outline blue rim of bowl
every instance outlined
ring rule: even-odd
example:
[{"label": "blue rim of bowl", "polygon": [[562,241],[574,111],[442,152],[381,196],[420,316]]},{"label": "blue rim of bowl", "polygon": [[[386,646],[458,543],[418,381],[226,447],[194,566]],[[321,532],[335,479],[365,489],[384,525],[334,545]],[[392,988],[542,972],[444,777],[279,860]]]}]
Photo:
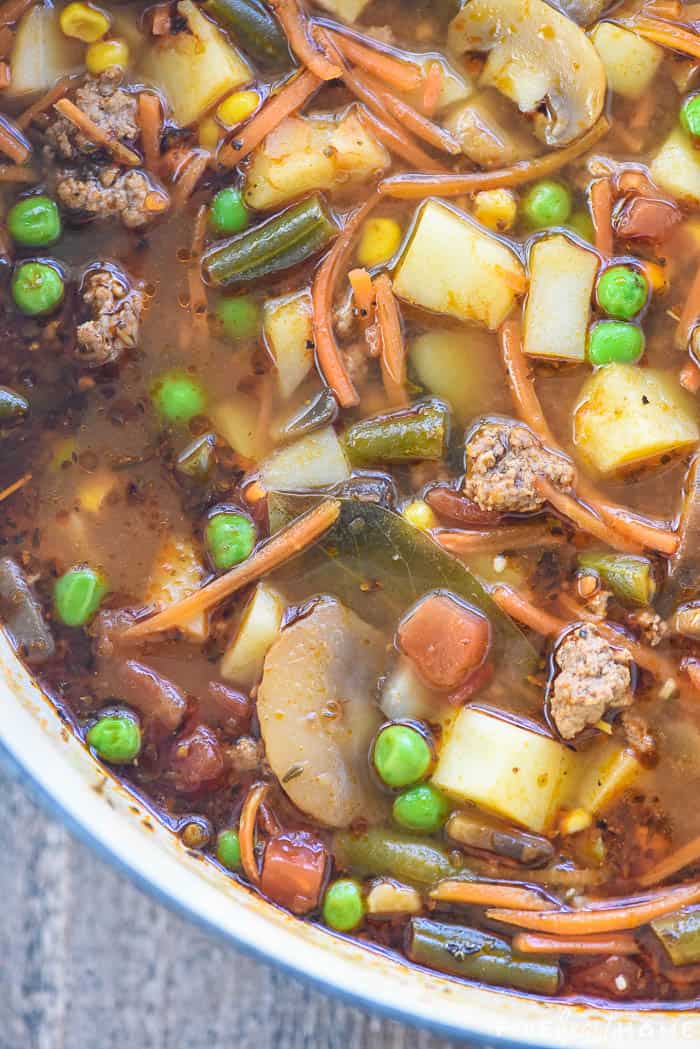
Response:
[{"label": "blue rim of bowl", "polygon": [[474,1049],[481,1046],[491,1049],[538,1049],[538,1042],[516,1041],[498,1036],[412,1015],[409,1011],[374,1002],[371,997],[344,989],[334,982],[310,975],[303,967],[280,961],[255,945],[224,930],[172,896],[154,881],[145,877],[101,842],[88,827],[56,800],[47,788],[22,764],[20,759],[0,741],[0,766],[43,810],[47,815],[65,826],[72,835],[85,845],[104,862],[151,898],[229,947],[266,964],[348,1005],[363,1009],[367,1012],[448,1038],[470,1042]]}]

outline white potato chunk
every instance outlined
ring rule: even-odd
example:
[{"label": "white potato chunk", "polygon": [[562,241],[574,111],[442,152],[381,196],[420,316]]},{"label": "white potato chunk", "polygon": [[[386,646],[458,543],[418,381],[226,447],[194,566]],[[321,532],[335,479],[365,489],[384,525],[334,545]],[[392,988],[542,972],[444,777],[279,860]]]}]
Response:
[{"label": "white potato chunk", "polygon": [[[152,571],[145,593],[145,602],[158,609],[165,607],[190,595],[200,588],[205,577],[206,573],[191,541],[183,537],[171,536],[164,540],[157,552]],[[201,612],[186,622],[180,628],[184,636],[191,641],[200,642],[206,640],[208,633],[209,617],[207,612]]]},{"label": "white potato chunk", "polygon": [[287,400],[301,384],[312,369],[314,361],[314,349],[311,294],[308,287],[294,294],[266,301],[263,312],[263,326],[266,343],[276,365],[278,386],[281,396]]},{"label": "white potato chunk", "polygon": [[536,832],[544,832],[551,827],[573,771],[572,753],[565,746],[551,738],[471,708],[464,708],[458,716],[441,750],[438,764],[432,778],[434,785],[458,801],[472,803]]},{"label": "white potato chunk", "polygon": [[231,447],[235,451],[246,458],[255,459],[260,454],[258,429],[259,403],[256,398],[240,392],[236,392],[209,409],[208,414],[214,424],[217,432]]},{"label": "white potato chunk", "polygon": [[310,117],[290,116],[269,134],[254,153],[246,175],[243,189],[245,198],[250,207],[259,210],[269,209],[288,202],[305,193],[321,190],[329,191],[352,182],[365,181],[376,176],[388,168],[390,161],[389,153],[359,118],[357,105],[352,105],[339,117],[314,115]]},{"label": "white potato chunk", "polygon": [[674,196],[681,202],[691,206],[700,205],[700,154],[689,137],[682,128],[678,127],[671,132],[650,164],[650,173],[653,180],[659,187]]},{"label": "white potato chunk", "polygon": [[589,464],[602,474],[610,474],[641,463],[655,460],[665,454],[684,451],[695,445],[700,438],[695,400],[680,387],[676,374],[624,364],[612,364],[598,370],[584,385],[575,414],[574,429],[576,446]]},{"label": "white potato chunk", "polygon": [[616,93],[630,99],[639,99],[649,87],[655,76],[664,54],[662,48],[627,29],[609,22],[601,22],[594,29],[591,38],[606,71],[608,87]]},{"label": "white potato chunk", "polygon": [[297,491],[332,486],[348,479],[351,471],[346,455],[331,425],[301,438],[287,446],[274,452],[261,466],[261,481],[269,491]]},{"label": "white potato chunk", "polygon": [[599,256],[561,234],[536,241],[530,253],[530,284],[525,314],[524,349],[528,355],[580,362],[585,360],[587,334],[590,317],[592,291],[599,265]]},{"label": "white potato chunk", "polygon": [[389,720],[401,720],[406,719],[421,720],[435,717],[436,706],[431,692],[419,677],[411,662],[404,657],[400,657],[386,680],[382,689],[380,704],[383,712]]},{"label": "white potato chunk", "polygon": [[589,749],[577,755],[577,761],[580,767],[580,777],[574,793],[575,804],[595,816],[604,811],[619,797],[621,793],[630,787],[643,770],[633,753],[614,740],[603,738]]},{"label": "white potato chunk", "polygon": [[494,336],[482,328],[471,326],[458,330],[433,330],[423,333],[411,340],[408,351],[410,364],[418,382],[429,391],[449,403],[460,423],[466,423],[476,416],[493,410],[503,390],[503,376]]},{"label": "white potato chunk", "polygon": [[281,629],[285,608],[284,598],[266,583],[259,583],[246,607],[235,635],[225,651],[220,663],[220,672],[223,677],[242,688],[249,690],[260,680],[266,655]]},{"label": "white potato chunk", "polygon": [[82,68],[84,46],[77,40],[66,37],[60,29],[58,10],[50,3],[39,3],[30,7],[19,23],[10,56],[11,83],[4,91],[5,95],[16,96],[47,91],[58,79]]},{"label": "white potato chunk", "polygon": [[394,279],[394,293],[408,302],[434,312],[448,315],[464,321],[476,321],[494,331],[503,322],[513,306],[519,291],[525,289],[525,277],[522,265],[517,257],[505,244],[476,224],[471,218],[447,205],[435,200],[428,200],[418,211],[413,232],[396,268]]},{"label": "white potato chunk", "polygon": [[310,612],[284,629],[267,654],[257,700],[260,728],[270,766],[293,803],[307,815],[328,827],[346,827],[358,820],[374,822],[382,809],[381,800],[371,781],[368,762],[369,747],[382,718],[373,696],[383,667],[385,647],[382,635],[333,598],[323,597]]}]

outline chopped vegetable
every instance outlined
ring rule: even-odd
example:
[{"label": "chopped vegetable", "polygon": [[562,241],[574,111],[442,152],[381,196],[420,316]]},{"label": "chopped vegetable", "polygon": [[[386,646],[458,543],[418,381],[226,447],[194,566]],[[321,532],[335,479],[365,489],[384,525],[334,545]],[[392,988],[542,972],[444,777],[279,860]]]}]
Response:
[{"label": "chopped vegetable", "polygon": [[108,588],[104,576],[99,572],[86,565],[73,567],[57,579],[54,586],[54,607],[57,618],[66,626],[77,627],[85,625],[97,612]]},{"label": "chopped vegetable", "polygon": [[640,312],[647,303],[649,295],[649,284],[643,273],[628,266],[617,265],[606,269],[599,278],[596,293],[599,306],[612,317],[624,320],[630,320]]},{"label": "chopped vegetable", "polygon": [[409,369],[416,381],[430,393],[447,402],[452,408],[458,422],[464,424],[481,414],[488,413],[501,395],[502,376],[499,368],[495,367],[493,335],[482,329],[472,326],[459,330],[443,330],[434,328],[410,340],[408,348]]},{"label": "chopped vegetable", "polygon": [[674,965],[691,965],[700,963],[700,908],[692,907],[673,914],[658,918],[651,922],[651,927],[664,948],[669,958]]},{"label": "chopped vegetable", "polygon": [[527,355],[573,361],[584,361],[586,351],[586,337],[589,323],[592,291],[599,264],[598,257],[564,235],[557,234],[537,241],[530,252],[530,286],[525,314],[524,337],[524,350]]},{"label": "chopped vegetable", "polygon": [[366,220],[361,231],[359,244],[357,250],[357,259],[361,266],[371,268],[387,263],[393,258],[400,246],[403,234],[401,227],[396,220],[384,217],[376,217]]},{"label": "chopped vegetable", "polygon": [[290,397],[305,379],[313,367],[314,349],[311,296],[309,290],[305,288],[298,292],[281,298],[268,299],[265,303],[263,313],[263,323],[266,342],[276,366],[278,386],[281,394],[285,399]]},{"label": "chopped vegetable", "polygon": [[367,913],[374,918],[392,918],[407,915],[419,914],[423,908],[422,900],[419,892],[411,886],[401,884],[391,879],[378,879],[370,887],[365,900]]},{"label": "chopped vegetable", "polygon": [[217,108],[216,113],[217,120],[226,127],[234,127],[246,121],[259,107],[261,103],[261,95],[256,91],[249,90],[235,92],[223,100]]},{"label": "chopped vegetable", "polygon": [[260,333],[262,325],[262,315],[260,307],[256,299],[249,295],[238,295],[230,297],[222,298],[216,306],[216,316],[221,325],[223,333],[227,338],[234,342],[253,338]]},{"label": "chopped vegetable", "polygon": [[578,554],[578,564],[585,570],[595,572],[600,578],[603,584],[611,590],[623,602],[646,607],[652,603],[656,590],[652,564],[647,558],[621,554],[613,554],[603,551],[584,551]]},{"label": "chopped vegetable", "polygon": [[205,536],[211,562],[217,571],[225,571],[249,557],[255,545],[256,539],[255,526],[249,517],[240,512],[222,510],[212,514],[207,523]]},{"label": "chopped vegetable", "polygon": [[361,887],[359,883],[351,879],[338,879],[330,884],[325,893],[322,910],[323,921],[332,929],[342,932],[349,932],[357,928],[363,921],[365,910]]},{"label": "chopped vegetable", "polygon": [[681,108],[680,115],[681,124],[687,133],[695,138],[700,137],[700,95],[695,94],[685,99]]},{"label": "chopped vegetable", "polygon": [[481,223],[495,232],[502,233],[508,232],[514,225],[517,217],[518,207],[517,199],[513,191],[505,189],[484,190],[475,194],[473,208],[474,217]]},{"label": "chopped vegetable", "polygon": [[436,592],[423,597],[400,623],[396,637],[397,645],[412,662],[423,679],[432,688],[451,691],[458,687],[467,675],[483,663],[488,653],[490,630],[489,622],[480,611],[464,604],[447,592]]},{"label": "chopped vegetable", "polygon": [[384,683],[380,703],[382,711],[389,720],[428,720],[435,710],[435,701],[430,691],[420,678],[409,659],[400,658]]},{"label": "chopped vegetable", "polygon": [[409,787],[396,797],[392,809],[393,818],[401,826],[411,831],[429,834],[437,833],[443,826],[450,810],[450,804],[447,798],[429,783]]},{"label": "chopped vegetable", "polygon": [[230,30],[243,49],[255,61],[276,69],[287,67],[291,61],[288,44],[278,22],[261,0],[206,0],[205,9]]},{"label": "chopped vegetable", "polygon": [[279,491],[301,491],[332,486],[341,483],[350,477],[350,469],[344,449],[330,425],[299,438],[285,447],[279,449],[260,466],[261,481],[268,490]]},{"label": "chopped vegetable", "polygon": [[0,424],[6,425],[22,421],[28,415],[30,408],[29,401],[24,397],[11,388],[4,386],[0,386]]},{"label": "chopped vegetable", "polygon": [[[166,536],[158,548],[144,597],[146,603],[159,609],[193,593],[201,586],[206,573],[201,561],[190,540],[176,536]],[[207,639],[209,627],[209,616],[205,613],[201,613],[181,624],[181,631],[184,637],[196,642],[202,643]]]},{"label": "chopped vegetable", "polygon": [[126,41],[119,38],[102,40],[89,44],[85,53],[85,62],[88,72],[96,77],[110,69],[114,68],[127,69],[131,60],[130,50]]},{"label": "chopped vegetable", "polygon": [[13,300],[20,311],[27,316],[41,316],[54,312],[64,299],[65,291],[63,278],[55,266],[45,262],[24,262],[17,267],[13,273],[11,287]]},{"label": "chopped vegetable", "polygon": [[87,733],[86,740],[101,759],[109,763],[118,765],[131,764],[137,757],[141,749],[141,734],[137,719],[127,714],[111,715],[101,716]]},{"label": "chopped vegetable", "polygon": [[433,751],[424,734],[410,725],[395,723],[383,728],[376,737],[372,752],[372,760],[377,774],[384,784],[391,788],[401,788],[422,780],[428,773],[433,762]]},{"label": "chopped vegetable", "polygon": [[250,219],[249,212],[244,202],[240,191],[234,187],[227,187],[218,191],[213,198],[209,214],[209,224],[212,231],[215,235],[229,235],[240,232],[248,226]]},{"label": "chopped vegetable", "polygon": [[21,19],[14,37],[10,59],[11,78],[8,90],[12,96],[20,96],[47,91],[60,79],[81,69],[83,62],[83,48],[80,41],[67,37],[61,30],[58,11],[53,5],[36,3],[31,5]]},{"label": "chopped vegetable", "polygon": [[220,863],[229,870],[236,871],[240,869],[241,865],[241,853],[240,842],[238,832],[234,829],[225,829],[219,833],[217,840],[216,851],[216,856]]},{"label": "chopped vegetable", "polygon": [[66,36],[71,37],[86,43],[92,43],[98,40],[106,34],[110,26],[109,16],[103,10],[78,0],[73,0],[62,9],[59,18],[60,29]]},{"label": "chopped vegetable", "polygon": [[30,665],[38,665],[50,659],[54,655],[55,645],[51,632],[45,621],[40,604],[19,568],[11,558],[2,558],[0,562],[0,614],[3,623],[9,631],[18,649]]},{"label": "chopped vegetable", "polygon": [[607,320],[596,323],[589,333],[588,354],[590,362],[597,366],[613,364],[635,364],[644,353],[645,340],[641,328],[631,323],[620,321]]},{"label": "chopped vegetable", "polygon": [[616,741],[604,737],[589,750],[581,753],[579,761],[581,771],[573,792],[574,804],[595,816],[603,812],[614,803],[624,791],[630,788],[642,771],[642,767],[631,751],[624,748]]},{"label": "chopped vegetable", "polygon": [[344,445],[353,466],[365,466],[378,463],[398,463],[420,459],[439,460],[444,457],[448,435],[449,415],[447,407],[435,402],[425,402],[409,409],[360,421],[346,431],[343,438]]},{"label": "chopped vegetable", "polygon": [[649,169],[651,177],[658,187],[675,197],[682,203],[692,207],[700,206],[700,156],[691,137],[681,128],[676,128],[670,134],[652,160]]},{"label": "chopped vegetable", "polygon": [[645,39],[633,31],[610,22],[599,22],[591,35],[591,39],[603,63],[609,88],[624,98],[639,100],[650,87],[663,58],[663,51],[661,47]]},{"label": "chopped vegetable", "polygon": [[477,92],[449,110],[445,118],[446,125],[460,143],[464,154],[474,163],[488,170],[523,161],[537,155],[539,148],[537,140],[526,125],[521,121],[511,105],[495,89],[487,88]]},{"label": "chopped vegetable", "polygon": [[306,914],[318,908],[327,878],[329,858],[324,844],[307,831],[287,831],[270,839],[265,847],[260,883],[261,892],[266,896],[297,915]]},{"label": "chopped vegetable", "polygon": [[485,850],[528,867],[543,867],[554,859],[554,849],[550,841],[542,836],[532,834],[496,821],[480,813],[465,811],[454,813],[449,819],[445,828],[447,836],[460,844],[476,850]]},{"label": "chopped vegetable", "polygon": [[251,689],[261,678],[266,654],[280,633],[285,607],[282,595],[262,581],[257,586],[244,611],[239,625],[221,660],[220,671],[222,677],[245,689]]},{"label": "chopped vegetable", "polygon": [[8,212],[6,221],[8,230],[14,241],[25,247],[46,247],[55,243],[61,237],[61,220],[55,201],[43,194],[20,199]]},{"label": "chopped vegetable", "polygon": [[554,226],[564,226],[570,217],[572,206],[571,192],[561,183],[550,179],[545,179],[534,184],[523,198],[521,205],[521,212],[524,220],[530,229],[537,230]]},{"label": "chopped vegetable", "polygon": [[374,875],[394,877],[413,885],[430,885],[442,878],[453,876],[468,876],[469,871],[461,871],[453,864],[447,851],[439,845],[422,837],[382,828],[375,828],[362,832],[342,831],[334,835],[332,846],[338,868],[357,877],[364,877]]},{"label": "chopped vegetable", "polygon": [[165,373],[156,380],[151,389],[151,395],[155,409],[166,423],[188,424],[192,418],[204,413],[207,401],[205,392],[199,383],[185,372],[176,370]]}]

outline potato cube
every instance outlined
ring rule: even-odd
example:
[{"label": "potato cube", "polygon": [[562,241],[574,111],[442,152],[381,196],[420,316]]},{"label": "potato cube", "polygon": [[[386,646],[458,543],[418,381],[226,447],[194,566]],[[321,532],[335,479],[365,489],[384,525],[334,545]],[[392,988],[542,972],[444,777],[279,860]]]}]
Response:
[{"label": "potato cube", "polygon": [[658,186],[675,197],[681,202],[691,206],[700,205],[700,152],[682,128],[678,127],[669,135],[652,161],[650,167],[651,177]]},{"label": "potato cube", "polygon": [[591,38],[606,71],[608,86],[614,92],[630,99],[639,99],[650,85],[664,56],[662,48],[627,29],[609,22],[600,22],[594,30]]},{"label": "potato cube", "polygon": [[303,437],[273,453],[261,466],[261,481],[266,489],[276,491],[296,491],[331,486],[347,480],[350,475],[350,465],[332,425]]},{"label": "potato cube", "polygon": [[245,609],[236,634],[224,653],[220,665],[220,672],[223,677],[242,688],[251,689],[261,678],[265,657],[281,628],[285,607],[284,601],[280,594],[265,583],[259,583]]},{"label": "potato cube", "polygon": [[589,750],[578,754],[577,761],[581,768],[581,777],[574,793],[576,805],[595,816],[602,812],[628,788],[642,772],[642,767],[633,754],[612,739],[602,739]]},{"label": "potato cube", "polygon": [[305,288],[295,294],[267,301],[264,306],[263,321],[265,339],[276,366],[279,391],[283,398],[288,399],[302,383],[312,368],[314,360],[314,350],[311,295],[309,289]]},{"label": "potato cube", "polygon": [[610,474],[672,452],[684,451],[697,443],[700,436],[695,402],[680,386],[676,374],[624,364],[612,364],[598,370],[584,385],[579,400],[574,422],[575,442],[584,458],[602,474]]},{"label": "potato cube", "polygon": [[499,327],[512,308],[518,294],[525,290],[525,277],[522,265],[516,255],[499,240],[477,225],[471,218],[447,205],[430,199],[419,209],[412,234],[396,268],[394,279],[394,292],[401,298],[414,305],[464,321],[476,321],[493,330]]},{"label": "potato cube", "polygon": [[560,233],[537,241],[530,252],[530,285],[525,316],[524,349],[528,355],[581,362],[585,360],[587,334],[590,316],[592,291],[599,265],[598,256]]},{"label": "potato cube", "polygon": [[[165,539],[158,550],[151,575],[146,588],[145,601],[157,608],[164,607],[188,596],[201,587],[206,572],[191,542],[185,538],[174,536]],[[191,641],[200,642],[206,640],[208,633],[209,614],[202,611],[181,626],[182,634]]]}]

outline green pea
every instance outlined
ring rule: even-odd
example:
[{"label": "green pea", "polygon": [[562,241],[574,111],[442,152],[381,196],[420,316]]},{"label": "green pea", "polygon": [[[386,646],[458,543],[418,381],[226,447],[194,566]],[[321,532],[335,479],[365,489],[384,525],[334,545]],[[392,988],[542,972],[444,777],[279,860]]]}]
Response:
[{"label": "green pea", "polygon": [[629,266],[617,265],[605,270],[598,281],[597,290],[597,300],[600,307],[611,316],[624,320],[629,320],[640,312],[646,304],[649,292],[649,285],[643,274]]},{"label": "green pea", "polygon": [[115,714],[102,716],[92,727],[87,734],[87,742],[95,751],[101,759],[112,764],[127,764],[132,762],[139,754],[141,747],[141,733],[138,723],[132,716],[125,714]]},{"label": "green pea", "polygon": [[324,897],[322,912],[325,923],[331,928],[340,932],[348,932],[357,928],[364,918],[365,910],[361,887],[358,882],[351,879],[338,879],[329,886]]},{"label": "green pea", "polygon": [[373,760],[377,774],[386,785],[392,788],[401,788],[418,782],[426,776],[432,763],[432,750],[426,738],[417,730],[407,725],[397,723],[382,729],[376,738],[373,750]]},{"label": "green pea", "polygon": [[250,220],[250,215],[239,190],[232,187],[227,187],[217,192],[213,198],[209,215],[209,226],[215,234],[227,235],[237,233],[247,228]]},{"label": "green pea", "polygon": [[220,832],[218,836],[216,848],[216,856],[220,863],[229,870],[238,870],[241,866],[241,851],[238,831],[234,829],[227,829]]},{"label": "green pea", "polygon": [[573,212],[568,221],[568,227],[582,239],[590,243],[594,243],[595,239],[595,229],[590,215],[588,211],[584,209],[580,209]]},{"label": "green pea", "polygon": [[49,196],[37,195],[18,200],[10,209],[7,216],[7,228],[14,241],[22,246],[31,247],[44,247],[54,244],[61,235],[61,219],[56,203]]},{"label": "green pea", "polygon": [[443,794],[430,784],[422,784],[408,788],[395,798],[392,811],[394,820],[400,825],[410,830],[427,833],[435,833],[444,825],[451,808],[448,800]]},{"label": "green pea", "polygon": [[206,408],[206,395],[200,384],[185,372],[174,370],[159,377],[152,388],[151,395],[155,408],[164,420],[170,423],[188,424],[193,417],[203,414]]},{"label": "green pea", "polygon": [[528,226],[532,229],[540,229],[548,227],[564,225],[570,217],[572,208],[572,199],[569,190],[562,184],[553,180],[545,179],[534,184],[524,196],[521,206],[523,218]]},{"label": "green pea", "polygon": [[215,312],[226,337],[232,340],[239,340],[253,337],[260,333],[262,324],[261,311],[258,303],[250,295],[240,295],[234,297],[222,298],[217,305]]},{"label": "green pea", "polygon": [[681,124],[687,133],[695,137],[700,137],[700,94],[695,94],[685,99],[680,110],[680,118]]},{"label": "green pea", "polygon": [[30,316],[37,316],[50,313],[58,307],[63,300],[65,292],[63,278],[54,266],[43,262],[31,261],[22,263],[15,269],[11,283],[12,296],[16,305],[23,314]]},{"label": "green pea", "polygon": [[631,322],[611,321],[601,321],[594,325],[589,334],[588,354],[590,362],[595,365],[604,365],[612,363],[635,363],[642,355],[644,351],[644,336],[642,330]]},{"label": "green pea", "polygon": [[206,529],[206,542],[211,560],[215,568],[220,571],[226,570],[243,561],[252,553],[256,540],[256,529],[250,518],[239,512],[222,511],[215,514],[209,519]]},{"label": "green pea", "polygon": [[107,592],[107,584],[103,575],[87,565],[73,567],[56,580],[53,593],[55,614],[65,626],[76,627],[83,626],[94,616]]}]

